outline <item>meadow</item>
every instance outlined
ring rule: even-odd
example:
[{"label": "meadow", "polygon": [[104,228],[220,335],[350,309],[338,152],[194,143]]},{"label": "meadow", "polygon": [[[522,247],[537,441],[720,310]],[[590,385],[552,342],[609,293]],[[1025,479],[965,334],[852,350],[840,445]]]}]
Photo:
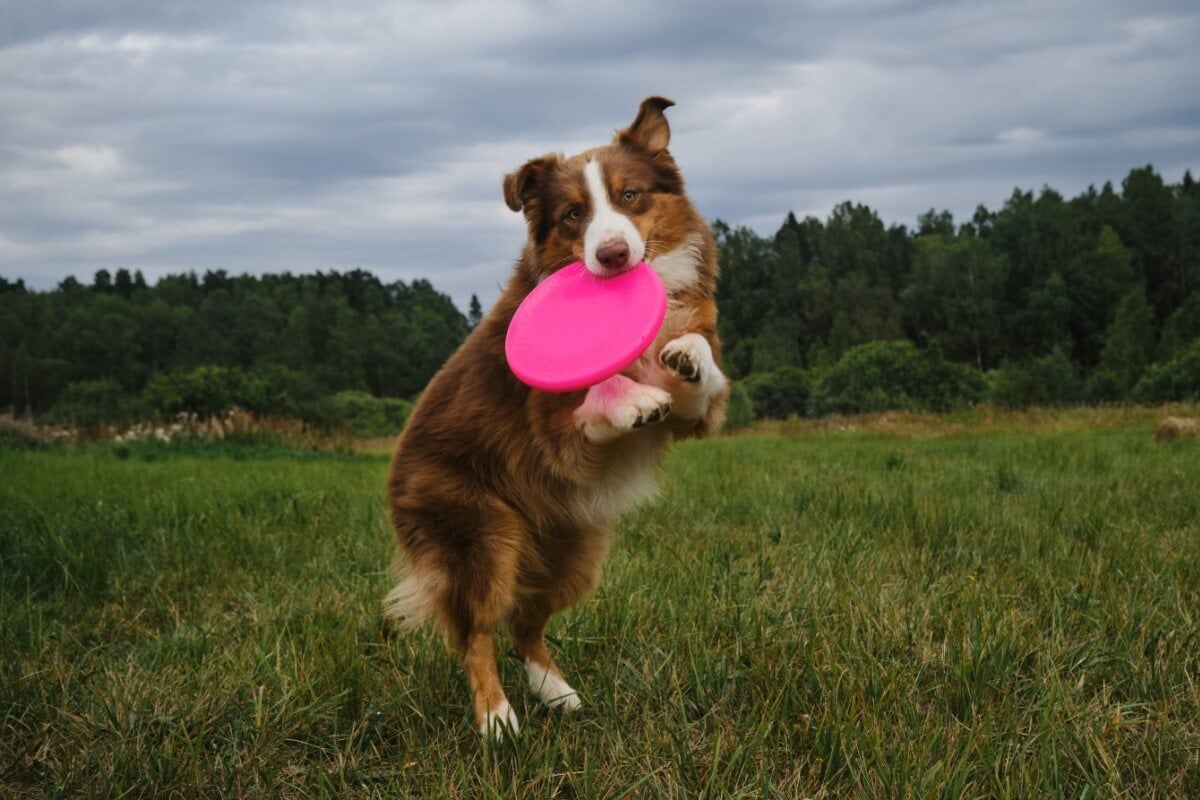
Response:
[{"label": "meadow", "polygon": [[1200,440],[1156,444],[1151,435],[1158,412],[1076,412],[888,418],[877,424],[787,424],[676,447],[667,461],[660,498],[623,517],[601,590],[551,625],[551,648],[585,703],[572,717],[543,710],[525,690],[520,662],[502,657],[501,674],[524,727],[518,740],[492,747],[473,730],[464,677],[432,631],[398,635],[382,624],[378,603],[390,585],[391,538],[383,495],[387,452],[332,453],[218,445],[107,445],[0,451],[0,795],[10,797],[905,798],[1196,797],[1200,792]]}]

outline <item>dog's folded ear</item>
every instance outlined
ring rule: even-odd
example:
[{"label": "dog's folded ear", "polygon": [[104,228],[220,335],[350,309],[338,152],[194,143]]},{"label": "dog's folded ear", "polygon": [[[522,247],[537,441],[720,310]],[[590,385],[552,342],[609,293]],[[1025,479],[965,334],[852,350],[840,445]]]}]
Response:
[{"label": "dog's folded ear", "polygon": [[654,155],[667,149],[670,138],[670,128],[664,113],[665,109],[675,105],[673,101],[659,96],[651,96],[642,101],[636,118],[628,128],[618,132],[616,138],[618,142],[635,145]]},{"label": "dog's folded ear", "polygon": [[530,201],[538,196],[540,185],[548,173],[550,168],[558,159],[557,155],[549,154],[544,156],[532,159],[513,172],[505,176],[503,183],[504,199],[509,208],[515,211],[520,211],[527,206]]}]

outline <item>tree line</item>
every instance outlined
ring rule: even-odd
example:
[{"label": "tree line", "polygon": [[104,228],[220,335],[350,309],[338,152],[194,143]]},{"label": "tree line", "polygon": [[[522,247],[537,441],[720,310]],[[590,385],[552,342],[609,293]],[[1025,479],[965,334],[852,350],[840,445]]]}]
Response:
[{"label": "tree line", "polygon": [[[893,407],[942,409],[985,399],[1008,404],[1149,401],[1200,399],[1200,188],[1189,172],[1173,185],[1148,166],[1131,170],[1118,189],[1107,183],[1068,199],[1047,186],[1037,193],[1017,189],[998,211],[979,206],[970,220],[956,223],[949,212],[930,209],[913,227],[885,225],[871,208],[848,202],[837,206],[826,220],[789,214],[773,237],[716,221],[722,268],[718,299],[727,370],[736,381],[734,418],[867,411]],[[0,407],[53,420],[93,423],[190,412],[215,413],[233,404],[260,413],[322,420],[369,406],[369,398],[413,398],[479,319],[483,311],[474,296],[466,317],[426,280],[386,283],[364,270],[297,275],[231,276],[222,271],[168,275],[149,285],[138,271],[100,269],[88,285],[67,277],[53,291],[39,292],[0,276]],[[402,406],[379,406],[380,419],[395,420]]]},{"label": "tree line", "polygon": [[297,275],[230,276],[223,271],[169,275],[148,286],[140,272],[97,270],[89,286],[69,277],[50,292],[29,291],[21,281],[0,280],[0,408],[71,422],[129,421],[145,415],[167,417],[182,412],[214,414],[233,404],[259,413],[289,415],[322,420],[338,411],[331,398],[348,393],[351,407],[363,397],[412,398],[467,335],[469,320],[426,280],[386,283],[364,270]]},{"label": "tree line", "polygon": [[[1048,186],[1037,193],[1016,189],[998,211],[979,206],[970,220],[957,224],[949,212],[932,209],[919,217],[915,229],[883,223],[871,208],[847,202],[836,207],[826,221],[789,215],[773,237],[716,223],[723,264],[719,290],[720,328],[729,372],[750,392],[758,416],[874,410],[881,407],[937,408],[988,398],[1006,404],[1151,401],[1200,397],[1200,187],[1188,171],[1178,184],[1167,184],[1151,165],[1131,170],[1118,190],[1108,183],[1068,199]],[[876,375],[874,394],[856,380],[853,392],[843,387],[848,355],[856,370]],[[937,391],[915,376],[930,368],[939,376]]]}]

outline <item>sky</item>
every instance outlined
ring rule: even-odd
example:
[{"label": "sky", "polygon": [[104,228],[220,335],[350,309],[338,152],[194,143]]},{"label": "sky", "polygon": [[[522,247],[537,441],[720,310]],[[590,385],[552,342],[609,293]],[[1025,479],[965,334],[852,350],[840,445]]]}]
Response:
[{"label": "sky", "polygon": [[631,121],[643,96],[671,97],[672,150],[701,213],[771,235],[789,212],[823,218],[844,200],[870,205],[886,223],[912,224],[932,206],[965,220],[979,203],[997,209],[1014,190],[1050,186],[1069,196],[1151,162],[1169,182],[1200,168],[1200,9],[1195,0],[978,0],[803,0],[763,2],[453,0],[410,2],[191,0],[0,0],[0,275],[46,290],[69,274],[87,282],[97,269],[141,269],[149,281],[168,273],[222,269],[232,274],[370,269],[386,281],[426,278],[465,308],[472,293],[490,305],[511,270],[525,236],[523,220],[502,202],[501,178],[529,158],[551,151],[574,152],[603,143]]}]

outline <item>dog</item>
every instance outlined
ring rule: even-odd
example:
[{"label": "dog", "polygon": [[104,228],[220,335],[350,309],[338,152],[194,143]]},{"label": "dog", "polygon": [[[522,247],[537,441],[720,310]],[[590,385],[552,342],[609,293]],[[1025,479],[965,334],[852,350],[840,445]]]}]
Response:
[{"label": "dog", "polygon": [[[721,370],[715,291],[718,274],[717,248],[710,228],[685,194],[683,177],[668,149],[670,130],[664,111],[674,102],[651,96],[642,102],[632,125],[616,133],[610,144],[569,157],[554,153],[532,159],[503,179],[503,197],[510,210],[523,212],[529,235],[501,298],[426,387],[396,445],[388,485],[401,580],[384,600],[385,615],[409,626],[435,619],[450,649],[462,659],[472,692],[475,724],[483,735],[497,738],[518,732],[519,723],[497,676],[495,632],[504,625],[525,665],[531,690],[550,707],[575,710],[582,702],[549,653],[543,638],[550,616],[577,603],[597,587],[617,515],[654,494],[656,473],[671,440],[715,433],[723,422],[729,385]],[[522,300],[548,275],[577,260],[597,275],[614,275],[645,260],[658,274],[668,291],[668,310],[658,338],[630,368],[582,392],[546,393],[522,385],[508,368],[504,350],[507,327]]]}]

